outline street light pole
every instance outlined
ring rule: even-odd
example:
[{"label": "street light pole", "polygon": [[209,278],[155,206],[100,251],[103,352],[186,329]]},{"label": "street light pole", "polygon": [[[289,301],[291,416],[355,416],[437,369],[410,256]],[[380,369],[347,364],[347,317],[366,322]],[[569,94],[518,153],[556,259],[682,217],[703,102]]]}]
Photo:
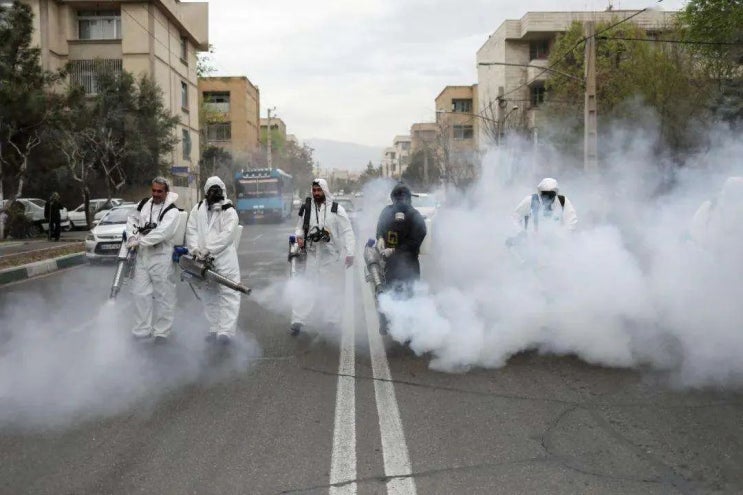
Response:
[{"label": "street light pole", "polygon": [[272,169],[272,152],[271,129],[271,113],[273,109],[275,112],[275,107],[271,108],[268,108],[267,113],[267,168]]}]

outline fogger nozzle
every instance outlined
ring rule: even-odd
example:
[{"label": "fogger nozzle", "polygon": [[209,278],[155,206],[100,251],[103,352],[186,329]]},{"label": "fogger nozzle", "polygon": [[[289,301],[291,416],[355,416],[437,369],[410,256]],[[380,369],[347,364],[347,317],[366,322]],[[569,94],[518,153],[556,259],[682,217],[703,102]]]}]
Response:
[{"label": "fogger nozzle", "polygon": [[110,298],[112,299],[116,298],[121,289],[125,279],[133,277],[134,266],[136,261],[136,249],[129,249],[126,242],[126,232],[122,236],[122,243],[117,256],[117,265],[112,284],[110,294]]},{"label": "fogger nozzle", "polygon": [[375,242],[373,239],[369,239],[365,245],[363,254],[368,274],[368,279],[373,285],[375,293],[380,293],[384,287],[384,279],[381,265],[382,261],[382,258],[378,250],[375,246]]}]

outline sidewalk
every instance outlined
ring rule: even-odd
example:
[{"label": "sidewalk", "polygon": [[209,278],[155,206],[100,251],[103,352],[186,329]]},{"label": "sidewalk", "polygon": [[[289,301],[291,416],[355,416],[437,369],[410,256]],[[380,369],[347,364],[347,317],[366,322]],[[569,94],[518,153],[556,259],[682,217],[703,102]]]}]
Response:
[{"label": "sidewalk", "polygon": [[41,238],[0,241],[0,286],[9,283],[34,277],[72,266],[81,264],[85,262],[84,247],[83,241],[88,232],[64,232],[60,241],[50,241],[45,238]]}]

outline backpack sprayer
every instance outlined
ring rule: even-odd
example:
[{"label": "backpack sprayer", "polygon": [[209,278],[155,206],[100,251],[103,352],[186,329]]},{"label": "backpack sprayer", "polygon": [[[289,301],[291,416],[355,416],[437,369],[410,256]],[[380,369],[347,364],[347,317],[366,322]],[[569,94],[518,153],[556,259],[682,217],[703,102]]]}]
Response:
[{"label": "backpack sprayer", "polygon": [[306,258],[306,251],[304,248],[300,248],[295,235],[289,235],[289,244],[288,261],[290,264],[290,277],[294,278],[298,275],[298,271],[297,262],[304,262]]},{"label": "backpack sprayer", "polygon": [[252,289],[241,284],[233,281],[216,272],[213,265],[214,258],[209,256],[203,259],[195,258],[194,256],[187,254],[187,249],[183,247],[178,247],[174,253],[173,257],[177,260],[179,266],[182,270],[181,276],[181,280],[200,284],[206,282],[214,282],[247,295],[251,293]]},{"label": "backpack sprayer", "polygon": [[134,275],[134,270],[136,262],[137,252],[137,248],[129,248],[127,245],[126,233],[122,233],[122,242],[117,257],[117,265],[112,284],[110,294],[110,298],[112,299],[116,298],[121,289],[125,279],[132,279]]},{"label": "backpack sprayer", "polygon": [[373,239],[369,239],[365,245],[363,255],[367,271],[366,281],[371,282],[376,296],[383,291],[385,283],[384,273],[382,265],[384,263],[378,247]]}]

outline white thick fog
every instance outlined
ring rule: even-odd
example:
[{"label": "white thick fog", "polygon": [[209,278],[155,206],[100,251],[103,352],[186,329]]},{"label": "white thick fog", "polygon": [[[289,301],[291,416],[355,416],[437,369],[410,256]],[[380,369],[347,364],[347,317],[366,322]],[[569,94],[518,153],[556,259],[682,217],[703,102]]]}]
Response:
[{"label": "white thick fog", "polygon": [[[432,253],[422,256],[423,279],[411,301],[397,301],[383,295],[379,304],[391,316],[391,336],[420,355],[430,355],[432,369],[458,373],[474,367],[503,367],[515,353],[528,350],[560,355],[574,355],[596,365],[662,370],[676,386],[735,385],[743,384],[743,332],[739,331],[743,315],[743,276],[741,211],[743,192],[721,199],[720,192],[728,176],[743,175],[743,141],[724,128],[713,129],[708,151],[689,157],[682,168],[654,156],[651,133],[620,125],[601,144],[601,169],[596,175],[584,175],[581,166],[544,147],[537,157],[525,143],[512,142],[502,149],[490,151],[484,160],[482,178],[464,197],[448,194],[431,227]],[[561,192],[573,202],[579,218],[578,229],[571,234],[545,224],[521,244],[509,249],[504,242],[519,231],[511,215],[518,201],[535,192],[537,183],[548,175],[558,180]],[[691,235],[690,226],[696,210],[704,201],[713,199],[714,209],[701,237]]]},{"label": "white thick fog", "polygon": [[[148,341],[138,342],[131,338],[132,307],[127,294],[121,294],[115,303],[104,294],[90,295],[90,287],[99,286],[92,279],[103,275],[113,277],[113,266],[110,271],[89,270],[90,286],[68,284],[61,290],[80,294],[79,300],[88,301],[79,307],[58,307],[40,295],[8,293],[10,314],[3,314],[3,342],[0,357],[0,428],[10,427],[23,429],[62,428],[88,420],[127,412],[136,415],[149,416],[159,402],[168,398],[168,394],[186,385],[208,385],[244,373],[262,352],[257,342],[241,333],[229,350],[209,349],[204,340],[206,323],[200,303],[189,293],[180,297],[173,333],[174,339],[166,345],[157,346]],[[83,326],[73,327],[67,322],[80,320],[78,315],[83,307],[91,316]]]}]

